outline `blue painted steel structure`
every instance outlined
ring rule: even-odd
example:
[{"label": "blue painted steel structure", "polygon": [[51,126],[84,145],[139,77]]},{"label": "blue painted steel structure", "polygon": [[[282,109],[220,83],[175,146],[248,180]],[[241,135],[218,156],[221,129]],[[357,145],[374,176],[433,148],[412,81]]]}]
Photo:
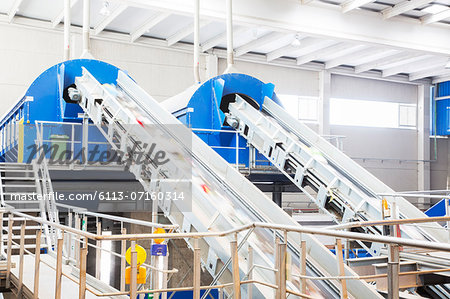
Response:
[{"label": "blue painted steel structure", "polygon": [[[79,104],[66,102],[63,97],[64,91],[75,82],[75,77],[81,76],[83,67],[96,76],[97,80],[103,84],[116,84],[119,68],[104,62],[96,60],[84,59],[77,59],[60,63],[49,68],[36,78],[24,95],[0,121],[0,161],[5,161],[8,152],[18,152],[18,148],[19,139],[23,139],[21,146],[23,146],[24,157],[28,157],[30,151],[29,146],[35,144],[36,134],[36,130],[34,125],[36,121],[79,123],[83,120],[78,118],[78,114],[83,112]],[[46,132],[44,139],[50,139],[51,135],[70,135],[67,131],[69,127],[61,124],[53,126],[51,130]],[[91,137],[95,137],[95,134],[100,134],[90,128]],[[79,135],[82,132],[74,132]]]},{"label": "blue painted steel structure", "polygon": [[[0,160],[5,161],[8,152],[18,152],[18,139],[23,138],[23,150],[24,162],[28,161],[32,150],[30,146],[35,144],[36,135],[35,122],[39,121],[69,123],[81,123],[82,119],[77,116],[82,110],[77,103],[71,103],[64,100],[64,91],[75,82],[75,77],[81,76],[83,66],[102,84],[116,84],[118,68],[102,61],[86,59],[77,59],[60,63],[44,71],[30,86],[23,97],[15,105],[0,121],[0,137],[1,143]],[[275,87],[272,83],[265,83],[251,76],[238,73],[220,75],[211,79],[200,85],[196,85],[180,95],[174,97],[178,103],[178,107],[171,111],[182,122],[191,127],[198,136],[215,150],[230,163],[236,163],[237,158],[241,165],[249,166],[249,149],[245,139],[239,136],[234,129],[225,123],[225,115],[223,109],[227,106],[225,102],[232,101],[237,93],[258,107],[262,106],[263,101],[267,97],[280,104],[279,100],[274,91]],[[74,140],[80,140],[82,132],[81,127],[77,127],[74,132],[69,132],[71,126],[60,125],[54,124],[51,129],[43,132],[43,140],[50,140],[52,135],[67,136],[74,134]],[[262,166],[270,165],[263,155],[256,153],[256,164]],[[89,128],[90,139],[98,135],[99,142],[104,140],[95,128]],[[21,138],[18,133],[23,122],[23,133]],[[79,151],[78,147],[82,145],[76,145],[75,152]],[[236,147],[240,148],[236,156]],[[183,101],[177,100],[183,97]]]},{"label": "blue painted steel structure", "polygon": [[424,212],[427,216],[431,217],[435,217],[446,216],[446,208],[445,204],[446,200],[444,198]]},{"label": "blue painted steel structure", "polygon": [[435,88],[433,106],[433,122],[432,126],[436,129],[432,133],[436,132],[436,135],[445,136],[450,135],[450,81],[437,84]]},{"label": "blue painted steel structure", "polygon": [[[274,91],[275,87],[273,83],[265,83],[254,77],[239,73],[233,73],[229,74],[224,74],[213,78],[200,85],[194,86],[179,95],[169,99],[163,103],[181,122],[192,128],[195,133],[205,142],[213,148],[225,159],[230,163],[236,163],[236,146],[239,146],[238,160],[240,165],[249,166],[249,148],[245,139],[236,135],[234,129],[225,123],[225,115],[223,110],[227,107],[226,102],[234,100],[234,95],[238,94],[255,106],[261,107],[266,96],[281,105],[279,99]],[[271,165],[263,155],[256,153],[256,165]]]},{"label": "blue painted steel structure", "polygon": [[100,83],[104,84],[106,83],[115,84],[117,79],[118,68],[102,61],[86,59],[78,59],[60,63],[44,71],[30,86],[25,94],[24,98],[18,104],[28,97],[32,97],[33,101],[28,104],[27,110],[29,113],[26,117],[25,121],[29,123],[33,123],[37,120],[72,122],[81,122],[77,115],[83,111],[77,104],[67,103],[63,100],[63,90],[75,82],[75,77],[82,75],[82,67],[84,67],[95,76]]}]

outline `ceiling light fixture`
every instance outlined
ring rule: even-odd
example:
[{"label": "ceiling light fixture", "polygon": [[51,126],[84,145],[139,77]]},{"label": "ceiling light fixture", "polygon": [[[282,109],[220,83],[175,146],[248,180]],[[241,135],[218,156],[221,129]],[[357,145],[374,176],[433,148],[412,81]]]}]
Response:
[{"label": "ceiling light fixture", "polygon": [[100,11],[100,15],[107,16],[108,16],[112,13],[111,12],[109,8],[109,2],[104,0],[103,5]]},{"label": "ceiling light fixture", "polygon": [[301,46],[301,38],[299,34],[296,34],[294,38],[291,43],[291,46],[297,48]]}]

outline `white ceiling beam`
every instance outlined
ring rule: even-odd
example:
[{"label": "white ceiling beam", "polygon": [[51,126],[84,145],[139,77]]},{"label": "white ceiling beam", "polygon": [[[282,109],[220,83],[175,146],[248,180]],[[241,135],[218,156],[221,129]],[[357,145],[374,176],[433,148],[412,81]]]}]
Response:
[{"label": "white ceiling beam", "polygon": [[[226,41],[227,35],[226,31],[208,40],[204,43],[201,46],[201,52],[205,52],[209,50]],[[233,36],[235,37],[244,32],[250,29],[251,28],[244,27],[240,26],[242,27],[233,28]]]},{"label": "white ceiling beam", "polygon": [[20,6],[23,1],[24,0],[15,0],[8,13],[8,21],[11,22],[12,22],[13,19],[18,11]]},{"label": "white ceiling beam", "polygon": [[415,57],[418,55],[416,54],[409,54],[402,52],[391,55],[386,56],[388,57],[382,57],[378,59],[365,63],[355,66],[355,73],[360,73],[368,71],[374,69],[379,69],[383,66],[392,63],[400,61],[408,58]]},{"label": "white ceiling beam", "polygon": [[[52,21],[52,26],[55,27],[59,24],[61,23],[61,22],[64,18],[64,9],[62,9],[58,14]],[[71,0],[70,7],[71,5],[71,9],[73,8],[78,1],[79,0]]]},{"label": "white ceiling beam", "polygon": [[369,3],[371,3],[375,1],[376,0],[348,0],[350,1],[346,1],[341,4],[342,12],[345,13],[358,8]]},{"label": "white ceiling beam", "polygon": [[296,56],[296,63],[297,65],[301,65],[311,61],[314,60],[315,54],[316,52],[321,50],[337,44],[337,42],[332,40],[319,40],[319,41],[316,39],[310,38],[303,43],[301,47],[298,51],[295,51]]},{"label": "white ceiling beam", "polygon": [[350,46],[347,44],[342,43],[338,44],[334,41],[328,41],[328,43],[323,43],[321,48],[315,48],[315,50],[312,46],[309,52],[301,56],[297,57],[297,65],[301,65],[315,60],[318,60],[323,57],[329,55],[335,51],[341,51],[346,49]]},{"label": "white ceiling beam", "polygon": [[432,2],[432,0],[407,0],[397,4],[392,7],[385,9],[381,12],[383,16],[383,18],[387,19],[393,17],[422,6],[428,4]]},{"label": "white ceiling beam", "polygon": [[104,17],[102,21],[97,25],[95,26],[94,31],[94,35],[98,35],[100,33],[111,23],[123,12],[128,8],[128,6],[124,4],[120,4],[113,10],[109,16]]},{"label": "white ceiling beam", "polygon": [[364,54],[357,57],[352,61],[352,65],[356,67],[361,65],[370,63],[381,60],[381,59],[385,59],[392,56],[397,54],[401,52],[399,50],[391,49],[378,48],[378,52],[376,50],[371,53]]},{"label": "white ceiling beam", "polygon": [[432,58],[432,56],[427,54],[423,55],[416,55],[418,54],[407,57],[402,58],[404,59],[399,59],[398,61],[394,61],[386,63],[380,65],[380,69],[383,70],[390,69],[396,67],[400,68],[404,68],[409,65],[413,63],[419,62],[424,60]]},{"label": "white ceiling beam", "polygon": [[[418,21],[405,21],[399,17],[387,22],[372,12],[363,10],[356,10],[342,18],[342,11],[323,5],[299,5],[298,1],[260,0],[241,0],[235,2],[233,8],[235,25],[254,26],[262,26],[271,30],[280,31],[299,32],[306,35],[315,36],[343,41],[347,40],[374,45],[383,45],[393,49],[425,51],[437,54],[450,55],[450,40],[448,36],[448,28],[444,27],[424,26]],[[127,3],[133,6],[191,16],[194,10],[192,1],[180,0],[117,0],[120,2]],[[200,11],[203,18],[224,21],[226,17],[223,0],[209,0],[202,3]]]},{"label": "white ceiling beam", "polygon": [[307,37],[305,36],[294,36],[293,38],[299,39],[300,43],[301,43],[299,47],[295,46],[294,46],[290,43],[272,51],[266,54],[267,63],[268,62],[289,54],[290,53],[297,50],[301,47],[302,47],[302,41]]},{"label": "white ceiling beam", "polygon": [[315,0],[301,0],[301,4],[304,5],[308,4],[314,1]]},{"label": "white ceiling beam", "polygon": [[170,16],[172,14],[169,12],[159,12],[157,15],[152,17],[137,29],[134,32],[130,33],[130,36],[131,42],[137,41],[136,40],[148,31]]},{"label": "white ceiling beam", "polygon": [[435,84],[443,82],[450,81],[450,70],[449,70],[448,74],[441,75],[433,77],[432,84]]},{"label": "white ceiling beam", "polygon": [[429,24],[433,23],[438,22],[445,19],[450,18],[450,9],[448,9],[441,12],[434,14],[430,14],[425,16],[420,19],[421,20],[422,24]]},{"label": "white ceiling beam", "polygon": [[339,51],[334,51],[329,54],[334,54],[335,58],[331,59],[332,60],[325,61],[325,69],[329,69],[334,68],[343,64],[353,59],[354,53],[364,50],[368,50],[368,46],[364,45],[353,45],[351,46],[346,48]]},{"label": "white ceiling beam", "polygon": [[[193,23],[189,25],[180,30],[168,38],[167,37],[167,42],[168,46],[171,46],[175,44],[188,36],[194,32],[194,25]],[[211,23],[211,21],[201,20],[200,23],[200,28],[201,28]]]},{"label": "white ceiling beam", "polygon": [[[311,63],[299,66],[291,59],[287,58],[281,58],[270,63],[267,62],[265,56],[258,54],[249,53],[235,59],[239,61],[249,62],[266,65],[270,65],[284,67],[288,68],[315,71],[320,71],[324,70],[323,65],[316,63]],[[382,78],[380,73],[374,72],[369,72],[357,75],[354,72],[351,68],[345,67],[338,67],[329,71],[333,74],[338,74],[353,77],[366,78],[387,81],[394,82],[398,82],[410,84],[414,85],[421,84],[428,84],[432,81],[428,79],[412,82],[410,82],[408,76],[395,76],[387,78]],[[215,49],[213,53],[223,60],[227,56],[226,50]]]},{"label": "white ceiling beam", "polygon": [[435,67],[428,69],[416,72],[409,74],[409,80],[412,81],[413,81],[429,77],[433,77],[442,75],[447,74],[450,72],[450,70],[445,68],[446,67],[443,66],[439,67]]},{"label": "white ceiling beam", "polygon": [[286,55],[296,50],[298,50],[298,47],[293,46],[290,44],[288,44],[272,51],[266,54],[266,58],[267,62],[269,62]]},{"label": "white ceiling beam", "polygon": [[419,71],[436,67],[442,67],[446,64],[445,63],[444,61],[435,57],[431,58],[430,57],[426,57],[426,58],[419,60],[415,62],[410,62],[406,65],[404,64],[397,66],[392,67],[385,69],[382,70],[382,77],[387,77],[403,73],[417,72]]},{"label": "white ceiling beam", "polygon": [[286,36],[286,33],[276,32],[272,32],[270,33],[265,35],[257,39],[247,43],[237,48],[235,52],[235,56],[238,57],[249,52],[262,46],[268,43],[273,42],[282,38]]}]

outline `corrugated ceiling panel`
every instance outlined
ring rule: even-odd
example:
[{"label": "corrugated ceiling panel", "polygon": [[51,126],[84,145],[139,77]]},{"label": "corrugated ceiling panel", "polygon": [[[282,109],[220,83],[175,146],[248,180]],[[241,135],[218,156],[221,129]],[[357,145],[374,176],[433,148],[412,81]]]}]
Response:
[{"label": "corrugated ceiling panel", "polygon": [[125,11],[120,14],[117,18],[106,27],[106,29],[119,32],[129,33],[134,31],[143,25],[147,21],[153,17],[158,14],[158,12],[139,8],[128,7]]},{"label": "corrugated ceiling panel", "polygon": [[63,1],[46,0],[26,0],[21,3],[19,8],[18,15],[24,15],[28,17],[47,21],[51,20],[55,17],[62,11],[63,7]]},{"label": "corrugated ceiling panel", "polygon": [[[202,44],[207,41],[214,37],[223,33],[226,31],[226,27],[225,23],[221,22],[213,22],[201,28],[200,33],[200,43]],[[194,38],[193,34],[191,34],[181,41],[192,43]]]},{"label": "corrugated ceiling panel", "polygon": [[178,15],[172,15],[157,25],[145,34],[145,36],[150,36],[158,38],[162,38],[165,39],[173,35],[181,30],[187,26],[193,24],[193,17],[182,16]]}]

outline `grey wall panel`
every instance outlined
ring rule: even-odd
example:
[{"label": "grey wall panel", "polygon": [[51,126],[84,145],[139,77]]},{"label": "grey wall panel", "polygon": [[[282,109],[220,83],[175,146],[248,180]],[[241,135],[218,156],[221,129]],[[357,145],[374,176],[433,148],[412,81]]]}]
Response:
[{"label": "grey wall panel", "polygon": [[417,87],[416,85],[391,82],[379,80],[360,78],[349,76],[333,75],[331,82],[331,97],[349,99],[383,101],[416,104],[417,102]]}]

